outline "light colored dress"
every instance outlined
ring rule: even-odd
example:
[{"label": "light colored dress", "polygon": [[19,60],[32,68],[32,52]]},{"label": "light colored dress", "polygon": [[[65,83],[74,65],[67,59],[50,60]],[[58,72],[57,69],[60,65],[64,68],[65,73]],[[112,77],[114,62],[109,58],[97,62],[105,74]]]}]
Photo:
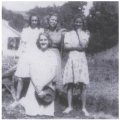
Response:
[{"label": "light colored dress", "polygon": [[[86,85],[89,84],[89,79],[88,66],[86,56],[84,51],[80,51],[75,50],[71,51],[70,51],[68,55],[68,59],[64,69],[63,80],[63,84],[65,85],[69,83],[73,83],[75,84],[79,82],[86,84]],[[75,30],[71,31],[65,34],[64,44],[67,45],[69,45],[71,47],[78,47],[79,45],[79,40],[77,35],[75,31],[73,31]],[[82,46],[87,47],[86,45],[88,44],[89,36],[88,32],[85,32],[81,30],[79,33],[80,40],[80,44],[81,42]]]},{"label": "light colored dress", "polygon": [[28,73],[26,69],[26,60],[29,54],[30,55],[32,50],[33,52],[36,47],[36,42],[39,36],[39,34],[44,32],[44,29],[40,28],[40,29],[37,28],[33,29],[30,27],[27,28],[23,29],[21,36],[21,43],[19,49],[19,60],[17,65],[17,69],[15,73],[16,76],[19,77],[24,77],[22,78],[27,77],[29,77]]},{"label": "light colored dress", "polygon": [[[56,56],[52,50],[50,50],[50,49],[43,52],[39,49],[37,47],[37,49],[32,52],[31,51],[31,56],[28,57],[27,62],[27,72],[28,70],[31,78],[31,79],[36,87],[40,90],[42,90],[42,88],[54,78],[56,77],[57,61],[57,60]],[[25,109],[25,114],[34,116],[35,115],[45,115],[54,116],[54,101],[50,104],[46,106],[45,106],[41,104],[41,106],[37,101],[34,93],[35,91],[34,87],[31,81],[30,82],[30,83],[26,96],[22,98],[19,102]],[[53,87],[52,84],[49,84],[49,86],[53,89],[54,89],[54,85]]]}]

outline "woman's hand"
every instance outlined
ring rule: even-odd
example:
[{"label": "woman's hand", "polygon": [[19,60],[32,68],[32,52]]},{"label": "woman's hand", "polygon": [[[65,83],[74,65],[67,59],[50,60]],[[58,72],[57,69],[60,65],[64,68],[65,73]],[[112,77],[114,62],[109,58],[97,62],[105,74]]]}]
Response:
[{"label": "woman's hand", "polygon": [[39,86],[36,86],[35,89],[36,93],[37,91],[38,96],[42,96],[46,94],[45,93],[42,89],[41,90]]},{"label": "woman's hand", "polygon": [[46,93],[47,92],[41,91],[38,93],[38,96],[44,96]]}]

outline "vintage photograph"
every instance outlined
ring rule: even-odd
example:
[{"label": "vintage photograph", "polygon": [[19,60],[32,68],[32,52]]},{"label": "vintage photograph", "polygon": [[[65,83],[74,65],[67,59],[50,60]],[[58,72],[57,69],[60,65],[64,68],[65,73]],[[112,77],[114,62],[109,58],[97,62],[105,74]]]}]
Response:
[{"label": "vintage photograph", "polygon": [[119,77],[118,71],[119,67],[119,47],[118,43],[119,27],[118,23],[119,21],[119,1],[42,1],[4,1],[2,4],[2,92],[2,119],[118,119],[119,117],[119,86],[118,81]]}]

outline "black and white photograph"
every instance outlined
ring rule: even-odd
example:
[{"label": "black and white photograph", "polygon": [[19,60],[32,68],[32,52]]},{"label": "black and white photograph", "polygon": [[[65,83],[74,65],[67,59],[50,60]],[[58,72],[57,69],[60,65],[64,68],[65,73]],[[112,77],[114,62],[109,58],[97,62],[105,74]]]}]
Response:
[{"label": "black and white photograph", "polygon": [[2,1],[2,25],[2,53],[2,86],[1,90],[2,98],[2,119],[119,119],[119,46],[119,1]]}]

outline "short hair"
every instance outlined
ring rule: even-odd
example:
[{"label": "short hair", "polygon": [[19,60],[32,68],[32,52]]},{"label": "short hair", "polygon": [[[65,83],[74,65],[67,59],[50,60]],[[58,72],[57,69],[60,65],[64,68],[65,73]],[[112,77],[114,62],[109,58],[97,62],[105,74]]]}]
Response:
[{"label": "short hair", "polygon": [[43,35],[47,37],[49,43],[49,47],[51,47],[52,41],[51,41],[48,33],[46,32],[42,33],[40,33],[37,40],[36,44],[39,49],[41,48],[39,42],[41,36]]}]

